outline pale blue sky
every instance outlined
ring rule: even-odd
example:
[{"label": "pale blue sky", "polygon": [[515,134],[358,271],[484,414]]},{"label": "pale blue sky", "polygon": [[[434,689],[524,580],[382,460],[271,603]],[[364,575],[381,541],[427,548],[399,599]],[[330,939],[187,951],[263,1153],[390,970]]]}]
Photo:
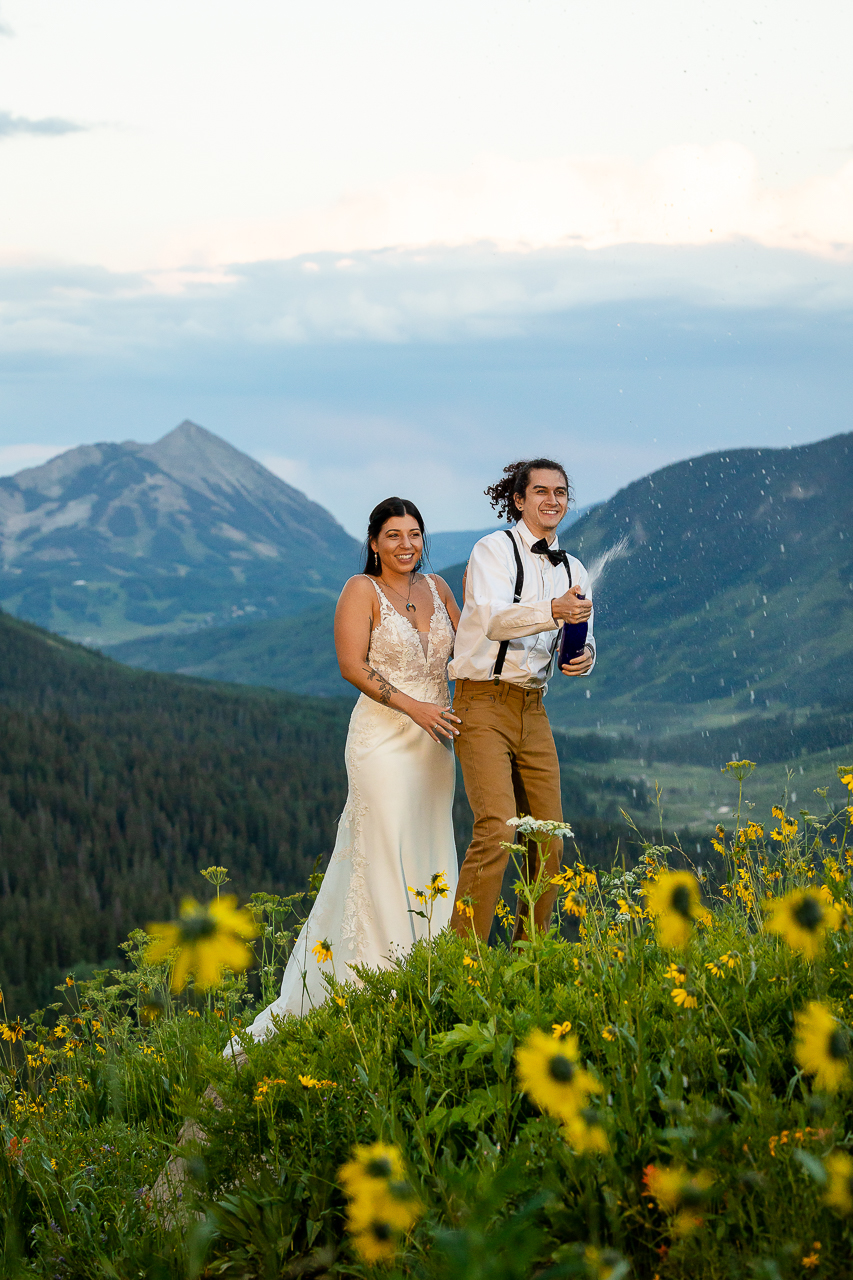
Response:
[{"label": "pale blue sky", "polygon": [[783,445],[850,429],[849,333],[853,293],[853,86],[846,55],[853,42],[853,8],[843,0],[743,2],[455,0],[402,6],[389,0],[319,0],[310,7],[260,0],[248,6],[193,0],[132,6],[105,0],[0,0],[0,248],[0,471],[8,472],[84,440],[157,437],[188,416],[245,448],[336,512],[358,534],[364,511],[390,490],[411,492],[437,529],[487,523],[483,487],[508,457],[542,449],[563,456],[576,477],[580,504],[597,500],[662,462],[733,444]]}]

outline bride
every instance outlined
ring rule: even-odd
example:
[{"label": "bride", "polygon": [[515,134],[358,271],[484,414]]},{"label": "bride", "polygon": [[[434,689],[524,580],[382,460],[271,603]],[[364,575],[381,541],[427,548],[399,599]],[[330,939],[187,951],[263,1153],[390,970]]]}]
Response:
[{"label": "bride", "polygon": [[[334,848],[321,888],[286,966],[280,994],[239,1037],[261,1040],[275,1034],[277,1021],[289,1015],[301,1016],[328,997],[314,948],[320,943],[331,945],[337,978],[347,979],[351,965],[385,966],[422,936],[426,926],[408,908],[420,906],[409,890],[427,887],[434,873],[443,873],[450,893],[434,902],[433,933],[449,923],[458,875],[451,816],[455,777],[454,757],[450,745],[461,723],[448,704],[447,671],[460,611],[447,584],[436,575],[419,573],[424,544],[424,521],[413,503],[393,496],[376,506],[369,519],[365,571],[345,584],[335,614],[335,645],[342,675],[361,692],[351,717],[345,752],[349,789]],[[179,1223],[181,1198],[190,1174],[182,1151],[188,1142],[206,1140],[197,1120],[188,1119],[179,1133],[175,1151],[152,1188],[152,1199],[167,1226]],[[230,1043],[224,1056],[246,1061],[245,1048]],[[211,1085],[205,1096],[221,1109],[222,1102]]]},{"label": "bride", "polygon": [[261,1012],[244,1034],[258,1040],[275,1033],[277,1018],[302,1015],[327,997],[321,966],[313,951],[319,942],[331,946],[337,978],[347,979],[352,965],[384,966],[425,934],[425,923],[408,909],[420,907],[409,889],[426,888],[435,872],[444,874],[450,894],[436,900],[432,926],[435,933],[449,922],[458,872],[451,816],[456,768],[451,745],[461,723],[448,704],[447,669],[460,612],[449,586],[438,576],[420,573],[424,544],[424,522],[415,504],[393,496],[378,504],[369,517],[366,560],[362,574],[349,580],[340,595],[335,617],[335,645],[341,673],[361,694],[351,716],[345,752],[349,790],[334,849],[318,895],[285,969],[279,998]]}]

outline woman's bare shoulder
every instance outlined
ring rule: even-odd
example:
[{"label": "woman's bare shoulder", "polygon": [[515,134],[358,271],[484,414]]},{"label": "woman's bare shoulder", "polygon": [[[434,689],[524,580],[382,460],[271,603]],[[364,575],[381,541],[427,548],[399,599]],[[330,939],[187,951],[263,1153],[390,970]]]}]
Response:
[{"label": "woman's bare shoulder", "polygon": [[447,595],[452,594],[451,589],[445,580],[441,576],[433,572],[427,575],[432,579],[438,591],[440,596],[444,599]]},{"label": "woman's bare shoulder", "polygon": [[363,574],[357,574],[347,580],[341,592],[341,596],[350,595],[357,598],[359,595],[370,596],[375,595],[375,590],[368,576]]}]

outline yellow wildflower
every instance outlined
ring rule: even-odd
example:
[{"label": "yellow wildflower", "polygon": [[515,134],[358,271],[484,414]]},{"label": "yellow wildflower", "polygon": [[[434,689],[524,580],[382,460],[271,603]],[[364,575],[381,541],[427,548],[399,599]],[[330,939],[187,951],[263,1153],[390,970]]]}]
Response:
[{"label": "yellow wildflower", "polygon": [[572,1023],[569,1021],[563,1021],[565,1022],[552,1024],[552,1034],[555,1039],[562,1039],[570,1033],[572,1028]]},{"label": "yellow wildflower", "polygon": [[600,1083],[578,1064],[578,1040],[572,1034],[558,1041],[535,1028],[516,1052],[516,1064],[521,1088],[541,1110],[546,1111],[564,1121],[570,1120],[587,1103],[590,1094],[603,1091]]},{"label": "yellow wildflower", "polygon": [[703,1169],[691,1175],[684,1165],[676,1163],[668,1166],[649,1165],[646,1169],[644,1179],[650,1195],[654,1197],[665,1212],[677,1214],[673,1226],[675,1234],[686,1235],[702,1225],[703,1218],[695,1212],[706,1200],[714,1179],[710,1171]]},{"label": "yellow wildflower", "polygon": [[566,895],[563,901],[563,908],[569,916],[573,916],[579,919],[583,919],[587,913],[587,909],[579,894],[575,892]]},{"label": "yellow wildflower", "polygon": [[353,1236],[353,1242],[357,1251],[363,1260],[370,1264],[393,1261],[397,1250],[397,1238],[392,1226],[387,1222],[374,1217],[364,1229]]},{"label": "yellow wildflower", "polygon": [[795,1058],[804,1072],[815,1077],[816,1087],[835,1093],[850,1082],[850,1043],[847,1031],[823,1004],[813,1001],[795,1016]]},{"label": "yellow wildflower", "polygon": [[319,964],[324,964],[332,960],[332,945],[325,939],[317,941],[312,948],[312,952]]},{"label": "yellow wildflower", "polygon": [[804,1269],[810,1270],[818,1267],[821,1261],[820,1256],[821,1243],[815,1240],[812,1245],[812,1252],[801,1259],[801,1264]]},{"label": "yellow wildflower", "polygon": [[835,1149],[824,1162],[827,1175],[827,1188],[825,1196],[825,1203],[844,1216],[853,1213],[853,1159],[848,1152]]},{"label": "yellow wildflower", "polygon": [[783,937],[788,946],[813,960],[820,950],[827,928],[837,928],[840,922],[840,914],[834,903],[830,905],[817,893],[809,889],[796,889],[781,898],[774,898],[764,902],[764,906],[770,917],[767,926],[769,930]]},{"label": "yellow wildflower", "polygon": [[149,925],[149,930],[154,940],[147,949],[146,960],[152,964],[165,959],[173,950],[177,950],[171,981],[172,990],[182,991],[190,974],[195,972],[197,985],[203,989],[218,985],[223,967],[240,973],[250,965],[254,956],[244,940],[256,937],[257,927],[250,913],[236,908],[236,896],[225,895],[204,907],[190,897],[183,900],[178,922]]},{"label": "yellow wildflower", "polygon": [[684,985],[688,972],[687,967],[681,964],[671,963],[667,968],[664,975],[666,979],[678,985]]},{"label": "yellow wildflower", "polygon": [[698,1007],[698,1001],[696,992],[694,988],[682,987],[675,987],[671,992],[671,998],[679,1007],[683,1008],[694,1009]]},{"label": "yellow wildflower", "polygon": [[607,1024],[602,1030],[602,1038],[609,1042],[615,1042],[618,1038],[618,1028],[612,1024]]},{"label": "yellow wildflower", "polygon": [[372,1262],[387,1261],[393,1258],[401,1234],[409,1230],[421,1212],[421,1207],[406,1177],[399,1149],[379,1142],[367,1147],[355,1147],[352,1159],[339,1169],[339,1177],[348,1198],[348,1226],[356,1249],[364,1260]]},{"label": "yellow wildflower", "polygon": [[667,872],[654,882],[646,882],[644,888],[647,898],[647,912],[654,919],[659,943],[665,950],[684,946],[690,938],[700,901],[699,885],[695,877],[689,872]]},{"label": "yellow wildflower", "polygon": [[600,1115],[595,1108],[581,1108],[576,1114],[566,1121],[563,1127],[563,1135],[570,1146],[577,1154],[596,1153],[607,1154],[609,1150],[609,1143],[606,1132],[600,1122]]},{"label": "yellow wildflower", "polygon": [[434,901],[437,897],[446,898],[449,892],[449,886],[444,872],[437,872],[432,875],[428,888],[430,900]]}]

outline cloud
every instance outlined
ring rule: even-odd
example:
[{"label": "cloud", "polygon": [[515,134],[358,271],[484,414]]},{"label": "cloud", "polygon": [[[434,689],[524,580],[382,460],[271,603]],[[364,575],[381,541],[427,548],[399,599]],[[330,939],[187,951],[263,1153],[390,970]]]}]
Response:
[{"label": "cloud", "polygon": [[837,258],[853,251],[853,160],[833,171],[781,188],[763,183],[755,155],[741,143],[722,141],[706,146],[688,144],[665,147],[643,164],[619,156],[565,157],[524,161],[498,156],[483,157],[462,176],[427,174],[405,177],[279,221],[210,224],[194,228],[192,243],[175,239],[169,249],[189,262],[195,253],[211,264],[287,258],[328,252],[347,255],[393,248],[456,247],[488,242],[502,251],[520,252],[559,247],[582,247],[591,251],[621,245],[705,246],[747,239],[759,245]]},{"label": "cloud", "polygon": [[24,469],[41,465],[65,450],[65,446],[46,445],[23,443],[0,446],[0,475],[12,475]]},{"label": "cloud", "polygon": [[[0,111],[0,138],[21,135],[59,136],[77,132],[85,131],[88,127],[72,121],[57,117],[48,117],[36,119],[13,115],[5,111]],[[5,35],[12,32],[0,32]]]},{"label": "cloud", "polygon": [[318,254],[305,258],[165,273],[112,273],[102,268],[0,267],[4,306],[0,314],[0,347],[6,364],[34,352],[65,358],[106,358],[133,363],[221,347],[273,351],[330,344],[497,341],[566,327],[573,315],[616,303],[692,308],[698,313],[726,310],[841,313],[853,308],[853,262],[742,243],[680,247],[625,245],[592,250],[574,246],[513,253],[496,251],[494,245],[353,253],[342,262],[340,255]]}]

